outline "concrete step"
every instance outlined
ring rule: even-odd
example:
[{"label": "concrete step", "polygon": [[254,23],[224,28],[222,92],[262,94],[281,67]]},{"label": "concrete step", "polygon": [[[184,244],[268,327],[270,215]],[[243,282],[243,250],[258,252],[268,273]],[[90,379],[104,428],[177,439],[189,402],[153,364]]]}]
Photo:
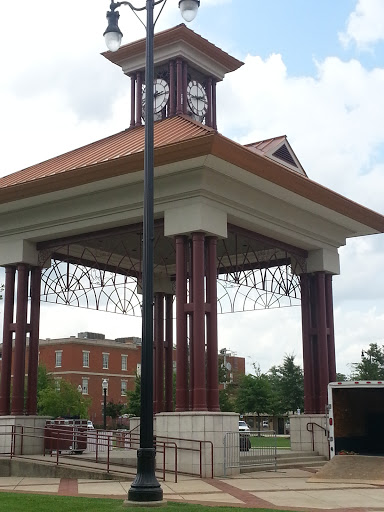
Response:
[{"label": "concrete step", "polygon": [[[321,467],[328,461],[327,457],[318,454],[318,452],[294,452],[288,451],[285,453],[278,453],[276,456],[276,465],[278,470],[283,469],[297,468],[314,467]],[[240,468],[240,473],[247,473],[255,471],[269,471],[274,470],[274,464],[266,463],[268,464],[263,464],[263,459],[269,461],[268,457],[252,457],[252,454],[248,452],[250,455],[241,457],[241,463],[246,464],[250,464],[259,462],[259,464],[254,466],[244,466]]]},{"label": "concrete step", "polygon": [[277,458],[280,459],[286,458],[290,458],[294,457],[299,458],[311,456],[319,456],[319,452],[317,451],[297,451],[285,450],[287,451],[278,450],[277,453]]}]

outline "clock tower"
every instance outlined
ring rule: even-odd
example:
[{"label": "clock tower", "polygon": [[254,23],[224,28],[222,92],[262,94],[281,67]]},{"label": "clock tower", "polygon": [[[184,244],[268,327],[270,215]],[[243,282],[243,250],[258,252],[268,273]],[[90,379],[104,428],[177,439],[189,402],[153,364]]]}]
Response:
[{"label": "clock tower", "polygon": [[[154,38],[154,117],[156,121],[177,115],[186,115],[197,121],[215,129],[217,128],[216,104],[216,84],[224,78],[225,74],[239,68],[243,63],[231,56],[182,24],[175,27],[156,34]],[[131,114],[130,127],[140,126],[145,122],[144,115],[146,98],[145,79],[145,38],[121,47],[118,51],[102,53],[106,58],[115,64],[120,66],[125,74],[131,78]]]}]

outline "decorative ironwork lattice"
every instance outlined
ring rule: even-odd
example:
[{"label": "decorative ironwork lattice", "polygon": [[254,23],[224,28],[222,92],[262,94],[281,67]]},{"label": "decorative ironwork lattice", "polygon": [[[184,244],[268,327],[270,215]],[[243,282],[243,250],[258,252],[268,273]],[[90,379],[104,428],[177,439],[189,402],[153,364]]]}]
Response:
[{"label": "decorative ironwork lattice", "polygon": [[[40,249],[40,264],[44,267],[46,261],[52,260],[51,268],[43,268],[42,275],[42,301],[100,310],[137,316],[141,316],[141,230],[132,229],[128,231],[110,235],[91,236],[87,239],[77,239],[67,244],[52,245]],[[297,273],[305,271],[305,258],[300,252],[290,251],[285,247],[276,248],[265,237],[229,230],[228,238],[217,242],[218,304],[218,313],[249,311],[259,309],[286,307],[300,304],[300,282]],[[155,230],[155,279],[161,280],[162,284],[167,283],[171,294],[175,284],[175,248],[173,239],[164,237],[162,226],[157,226]]]},{"label": "decorative ironwork lattice", "polygon": [[137,279],[132,277],[99,269],[71,263],[53,260],[52,265],[49,269],[44,269],[42,275],[43,288],[41,297],[42,301],[99,310],[136,316],[141,316],[141,298],[138,292]]}]

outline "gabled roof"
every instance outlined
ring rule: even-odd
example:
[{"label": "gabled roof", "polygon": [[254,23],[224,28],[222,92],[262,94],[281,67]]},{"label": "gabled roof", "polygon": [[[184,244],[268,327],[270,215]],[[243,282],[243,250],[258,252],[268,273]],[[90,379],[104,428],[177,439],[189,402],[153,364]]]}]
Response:
[{"label": "gabled roof", "polygon": [[305,176],[308,176],[295,154],[285,135],[276,137],[245,145],[248,149],[259,152],[268,158],[288,167],[288,168]]}]

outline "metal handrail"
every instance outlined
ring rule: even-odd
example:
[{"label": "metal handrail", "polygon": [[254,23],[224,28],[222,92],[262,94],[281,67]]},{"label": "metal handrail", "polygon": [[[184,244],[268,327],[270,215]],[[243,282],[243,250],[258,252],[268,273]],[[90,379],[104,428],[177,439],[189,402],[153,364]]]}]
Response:
[{"label": "metal handrail", "polygon": [[[17,437],[21,438],[20,452],[19,456],[23,456],[23,440],[25,437],[32,438],[37,438],[44,439],[44,442],[51,441],[49,448],[48,447],[51,457],[56,451],[56,465],[59,465],[61,451],[66,451],[66,448],[60,448],[60,442],[65,441],[69,441],[80,435],[86,437],[90,434],[96,433],[96,453],[97,455],[99,446],[106,446],[107,452],[106,470],[109,474],[111,462],[110,454],[113,448],[113,444],[118,445],[119,439],[122,433],[118,431],[104,431],[90,431],[86,429],[82,430],[68,428],[65,430],[60,429],[60,426],[55,428],[55,425],[49,425],[49,430],[51,435],[47,435],[47,427],[27,427],[28,429],[44,431],[42,434],[24,432],[24,426],[20,425],[11,425],[11,432],[3,432],[2,435],[11,435],[11,447],[10,458],[17,456],[16,453],[16,441]],[[163,447],[163,451],[157,450],[161,453],[164,452],[163,460],[165,460],[165,454],[166,448],[173,448],[175,451],[175,467],[174,471],[175,479],[175,483],[177,483],[178,471],[178,465],[177,456],[178,458],[177,445],[175,442],[165,440],[157,443]],[[163,463],[163,479],[165,480],[166,467]],[[44,446],[44,457],[47,450],[47,446]],[[139,446],[139,434],[137,434],[138,439],[137,443]],[[132,446],[132,439],[129,440],[130,446]],[[18,427],[21,431],[17,432]]]},{"label": "metal handrail", "polygon": [[313,427],[316,426],[323,430],[324,430],[324,435],[327,436],[328,432],[327,428],[315,422],[308,422],[306,425],[306,427],[307,431],[311,433],[312,443],[312,450],[315,451],[314,431]]}]

